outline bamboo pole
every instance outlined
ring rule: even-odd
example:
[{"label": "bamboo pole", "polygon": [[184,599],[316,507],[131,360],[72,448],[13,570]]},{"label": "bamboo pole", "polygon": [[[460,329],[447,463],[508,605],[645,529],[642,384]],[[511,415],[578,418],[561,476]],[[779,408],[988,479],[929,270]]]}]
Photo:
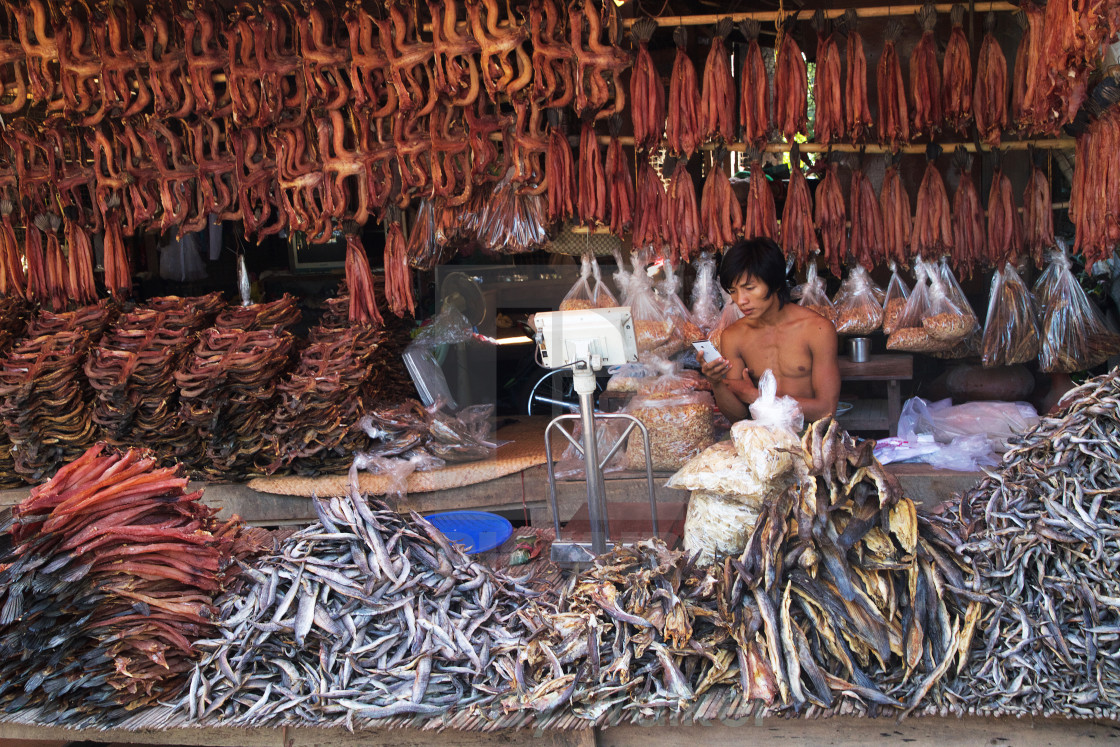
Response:
[{"label": "bamboo pole", "polygon": [[[756,20],[766,22],[777,22],[793,14],[788,12],[774,11],[761,11],[757,12],[740,12],[736,13],[654,17],[650,18],[660,26],[690,26],[713,25],[726,17],[737,23],[743,20]],[[860,8],[855,9],[857,16],[863,18],[903,17],[913,14],[923,6],[918,5],[903,5]],[[999,12],[1012,12],[1018,10],[1018,6],[1005,2],[991,2],[977,9]],[[841,17],[846,11],[842,9],[824,9],[824,13],[827,18]],[[938,13],[949,13],[954,4],[935,4]],[[627,28],[640,19],[623,19],[623,25]]]},{"label": "bamboo pole", "polygon": [[[877,143],[860,144],[844,143],[823,144],[810,142],[797,144],[801,153],[826,153],[830,152],[847,153],[885,154],[897,152],[907,154],[920,154],[926,152],[927,144],[915,143],[899,147],[897,151]],[[1077,144],[1075,138],[1052,138],[1009,141],[1001,143],[999,150],[1012,151],[1026,150],[1030,147],[1044,149],[1073,150]],[[959,147],[964,147],[966,151],[973,153],[990,151],[996,149],[981,147],[978,152],[977,144],[970,142],[935,142],[947,154]],[[745,152],[752,148],[742,143],[720,144],[708,143],[700,146],[700,150],[711,151],[720,147],[730,152]],[[767,144],[763,149],[766,152],[777,153],[788,152],[792,147],[792,143],[779,143]],[[617,139],[625,146],[634,146],[634,138],[630,136],[621,136]],[[609,144],[611,137],[600,135],[596,140],[601,144]],[[502,140],[501,136],[491,136],[495,140]],[[575,143],[573,134],[569,140]]]}]

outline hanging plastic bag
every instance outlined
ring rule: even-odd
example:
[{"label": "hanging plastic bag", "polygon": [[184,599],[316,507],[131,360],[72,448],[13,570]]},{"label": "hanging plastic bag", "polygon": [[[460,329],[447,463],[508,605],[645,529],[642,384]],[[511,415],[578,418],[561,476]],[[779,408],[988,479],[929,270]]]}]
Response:
[{"label": "hanging plastic bag", "polygon": [[837,333],[851,335],[867,335],[882,327],[884,291],[875,285],[866,269],[860,264],[851,269],[832,302],[836,319],[835,324]]},{"label": "hanging plastic bag", "polygon": [[513,181],[515,170],[512,166],[500,182],[496,185],[479,224],[478,234],[481,244],[489,250],[506,254],[522,253],[539,249],[548,239],[544,209],[544,202],[541,196],[521,192],[518,184]]},{"label": "hanging plastic bag", "polygon": [[902,313],[910,293],[910,289],[900,275],[896,263],[892,260],[889,265],[892,274],[885,295],[882,331],[889,336],[897,327],[897,323]]},{"label": "hanging plastic bag", "polygon": [[721,313],[721,300],[720,289],[718,284],[715,260],[711,252],[704,252],[696,262],[697,274],[692,290],[692,317],[707,338],[720,323]]},{"label": "hanging plastic bag", "polygon": [[724,347],[720,344],[723,338],[723,331],[739,320],[743,318],[743,313],[736,304],[731,302],[731,295],[721,287],[718,292],[723,301],[723,309],[719,314],[719,322],[716,326],[707,336],[721,353]]},{"label": "hanging plastic bag", "polygon": [[580,276],[565,296],[559,306],[559,310],[564,311],[584,310],[597,308],[591,284],[593,274],[592,265],[592,259],[589,253],[582,255]]},{"label": "hanging plastic bag", "polygon": [[[645,383],[624,410],[645,424],[649,434],[652,468],[656,470],[676,470],[715,442],[714,410],[716,405],[710,392],[692,390],[672,363],[662,361],[655,363],[661,374]],[[626,464],[629,469],[645,469],[645,457],[640,433],[634,431],[628,440]]]},{"label": "hanging plastic bag", "polygon": [[944,344],[932,338],[922,324],[922,320],[930,313],[930,266],[919,257],[914,261],[915,283],[913,289],[896,321],[894,330],[889,334],[886,346],[888,350],[895,350],[926,353],[944,349]]},{"label": "hanging plastic bag", "polygon": [[620,306],[617,299],[603,279],[600,266],[596,259],[591,257],[593,279],[594,281],[592,285],[593,299],[596,308],[608,308]]},{"label": "hanging plastic bag", "polygon": [[623,281],[625,304],[630,307],[634,328],[638,353],[646,353],[656,350],[669,341],[673,330],[673,321],[668,316],[662,303],[657,298],[652,281],[644,269],[643,263],[635,261],[632,272],[624,273]]},{"label": "hanging plastic bag", "polygon": [[671,322],[671,332],[668,340],[650,352],[658,357],[669,358],[691,349],[690,343],[704,338],[704,334],[679,296],[679,277],[668,262],[664,266],[665,278],[658,286],[658,298],[661,302],[665,315]]},{"label": "hanging plastic bag", "polygon": [[974,327],[972,317],[951,300],[937,267],[917,258],[914,264],[916,280],[914,288],[897,321],[896,329],[888,336],[887,349],[926,353],[941,352],[952,348],[967,337]]},{"label": "hanging plastic bag", "polygon": [[832,303],[827,297],[824,278],[819,277],[815,262],[810,262],[807,267],[805,283],[794,288],[791,294],[800,306],[813,310],[834,324],[836,323],[836,312]]},{"label": "hanging plastic bag", "polygon": [[980,326],[976,315],[965,295],[950,265],[948,256],[942,256],[937,266],[937,276],[948,300],[952,306],[953,310],[958,311],[964,317],[964,321],[954,322],[951,326],[955,329],[967,327],[968,331],[959,337],[963,338],[980,331]]},{"label": "hanging plastic bag", "polygon": [[1040,317],[1041,349],[1039,360],[1041,371],[1069,373],[1091,369],[1104,363],[1112,356],[1120,355],[1120,336],[1108,329],[1099,310],[1091,301],[1072,272],[1065,247],[1049,254],[1049,263],[1036,284],[1034,292]]},{"label": "hanging plastic bag", "polygon": [[1002,269],[997,269],[993,276],[988,311],[981,346],[982,365],[989,367],[1013,365],[1029,361],[1037,357],[1040,351],[1039,332],[1033,298],[1013,265],[1008,261]]}]

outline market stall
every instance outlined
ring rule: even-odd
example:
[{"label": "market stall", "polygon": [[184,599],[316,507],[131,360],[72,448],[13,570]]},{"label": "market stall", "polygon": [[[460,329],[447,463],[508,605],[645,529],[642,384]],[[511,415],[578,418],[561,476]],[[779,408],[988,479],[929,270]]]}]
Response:
[{"label": "market stall", "polygon": [[[1116,2],[806,8],[755,7],[717,15],[679,15],[687,6],[577,0],[270,4],[85,2],[5,2],[0,38],[0,441],[0,736],[49,736],[48,725],[135,735],[198,729],[217,742],[245,737],[232,729],[426,730],[562,732],[607,729],[625,744],[631,727],[825,717],[1116,718],[1114,534],[1117,330],[1113,249],[1120,236]],[[840,398],[819,417],[778,392],[783,370],[754,371],[748,419],[734,416],[691,344],[709,340],[718,356],[743,324],[718,263],[742,239],[772,239],[794,288],[794,308],[838,338]],[[599,313],[630,333],[635,354],[600,377],[599,411],[623,413],[641,426],[633,432],[583,418],[607,474],[597,494],[578,450],[549,444],[542,408],[571,409],[561,374],[540,378],[547,356],[532,315]],[[488,555],[471,555],[423,516],[453,509],[484,509],[518,520],[517,535]],[[623,542],[575,570],[548,562],[548,541],[598,531],[594,494]]]}]

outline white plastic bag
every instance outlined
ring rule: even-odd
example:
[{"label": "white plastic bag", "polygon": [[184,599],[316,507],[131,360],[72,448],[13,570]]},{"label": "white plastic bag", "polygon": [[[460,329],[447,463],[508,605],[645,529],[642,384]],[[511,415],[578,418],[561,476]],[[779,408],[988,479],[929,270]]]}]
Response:
[{"label": "white plastic bag", "polygon": [[908,440],[924,433],[932,434],[938,442],[947,444],[960,437],[983,435],[989,440],[993,449],[1001,452],[1007,449],[1007,440],[1010,436],[1023,433],[1039,421],[1038,413],[1029,403],[996,401],[972,402],[955,405],[948,398],[932,403],[916,396],[905,403],[901,412],[897,431],[900,437]]},{"label": "white plastic bag", "polygon": [[683,546],[688,553],[698,555],[698,564],[707,565],[719,561],[723,556],[741,554],[757,522],[762,508],[762,502],[743,502],[739,497],[706,491],[694,491],[691,495],[687,511],[683,536]]}]

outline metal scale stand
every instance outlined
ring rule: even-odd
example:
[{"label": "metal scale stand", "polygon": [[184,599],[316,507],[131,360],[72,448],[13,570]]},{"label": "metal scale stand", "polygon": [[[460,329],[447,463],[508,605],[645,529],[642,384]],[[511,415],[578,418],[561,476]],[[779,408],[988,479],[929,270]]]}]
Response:
[{"label": "metal scale stand", "polygon": [[[615,413],[595,414],[593,397],[596,387],[596,380],[590,359],[583,359],[573,369],[574,389],[579,396],[580,414],[564,414],[553,419],[545,430],[545,446],[548,471],[551,508],[554,522],[555,539],[552,545],[551,559],[558,564],[572,564],[588,562],[607,551],[610,534],[604,479],[602,469],[625,443],[636,427],[640,430],[643,441],[653,534],[658,535],[659,529],[652,471],[652,464],[648,432],[644,424],[632,415]],[[563,539],[556,492],[556,480],[551,445],[551,434],[555,427],[584,457],[591,536],[591,543]],[[595,423],[597,419],[620,420],[629,421],[624,432],[607,454],[599,459]],[[566,421],[580,421],[582,428],[582,445],[561,425]]]}]

